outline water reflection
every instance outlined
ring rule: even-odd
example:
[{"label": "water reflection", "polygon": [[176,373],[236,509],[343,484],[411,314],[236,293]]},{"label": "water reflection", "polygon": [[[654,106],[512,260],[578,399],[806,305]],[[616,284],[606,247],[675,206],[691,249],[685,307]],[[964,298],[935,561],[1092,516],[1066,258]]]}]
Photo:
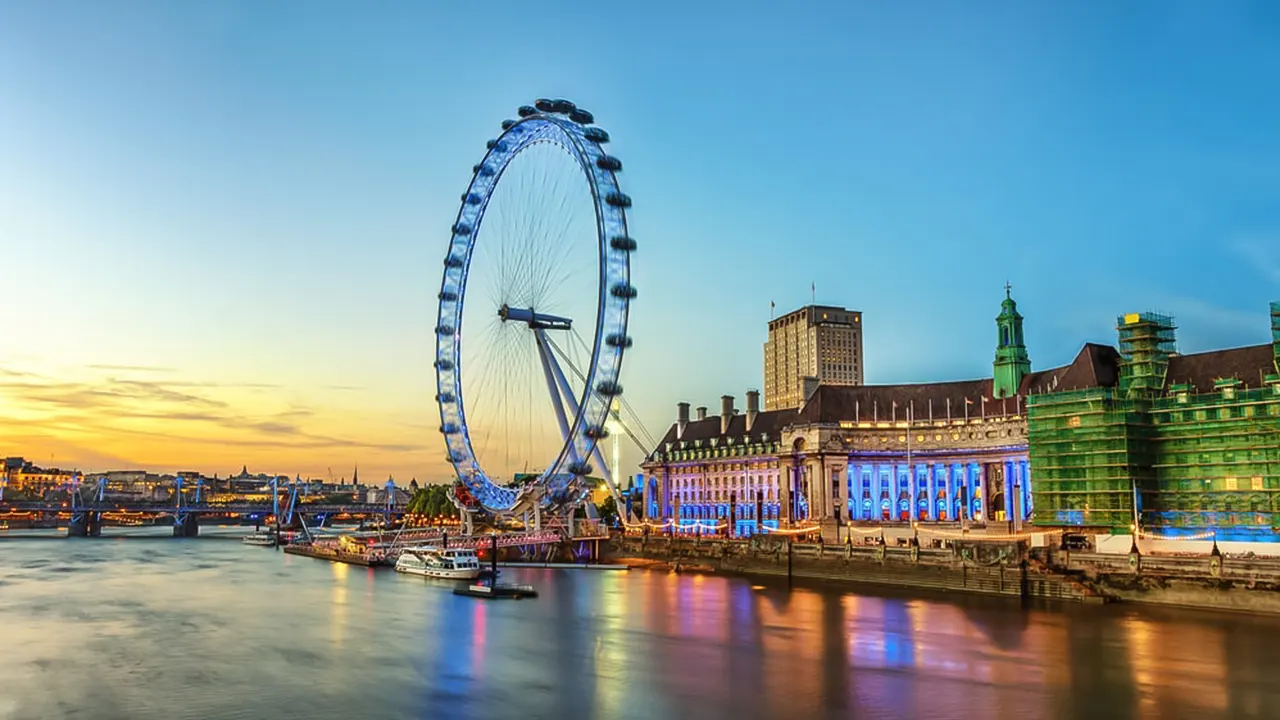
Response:
[{"label": "water reflection", "polygon": [[714,717],[1005,718],[1280,718],[1280,690],[1271,682],[1280,670],[1280,622],[1270,619],[1105,607],[1027,610],[1006,602],[910,599],[759,586],[722,578],[651,573],[528,571],[516,578],[539,586],[538,600],[488,604],[452,595],[447,584],[284,555],[231,542],[129,539],[72,543],[5,541],[0,546],[0,624],[5,642],[0,657],[0,718],[231,718],[261,714],[268,705],[307,718],[633,718]]}]

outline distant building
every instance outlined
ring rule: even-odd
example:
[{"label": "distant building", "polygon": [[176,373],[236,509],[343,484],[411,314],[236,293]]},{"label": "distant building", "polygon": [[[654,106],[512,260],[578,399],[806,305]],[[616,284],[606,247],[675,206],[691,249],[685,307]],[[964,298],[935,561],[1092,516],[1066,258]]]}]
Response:
[{"label": "distant building", "polygon": [[80,482],[82,475],[77,471],[54,468],[41,468],[20,457],[10,457],[4,459],[3,469],[5,485],[12,490],[32,495],[41,496],[49,491],[67,487]]},{"label": "distant building", "polygon": [[[364,503],[369,504],[386,505],[388,497],[388,489],[371,486],[367,486],[361,489],[365,491],[363,497],[358,499],[362,499]],[[392,490],[394,496],[393,505],[402,506],[407,504],[411,498],[411,493],[405,489],[397,487]]]},{"label": "distant building", "polygon": [[800,407],[805,397],[806,382],[840,386],[854,386],[863,384],[863,340],[861,313],[838,307],[813,305],[805,307],[770,321],[768,339],[764,346],[764,390],[765,410],[778,410]]},{"label": "distant building", "polygon": [[93,474],[88,480],[95,483],[99,478],[105,478],[105,494],[110,497],[143,499],[154,501],[164,500],[168,497],[173,486],[173,477],[140,470],[117,470]]}]

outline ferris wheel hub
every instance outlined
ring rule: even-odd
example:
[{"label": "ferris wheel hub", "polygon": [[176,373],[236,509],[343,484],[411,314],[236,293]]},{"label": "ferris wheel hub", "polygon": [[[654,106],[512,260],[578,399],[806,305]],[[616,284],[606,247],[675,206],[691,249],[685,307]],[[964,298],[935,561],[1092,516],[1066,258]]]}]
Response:
[{"label": "ferris wheel hub", "polygon": [[531,308],[513,308],[504,303],[499,309],[498,314],[503,321],[519,322],[527,324],[531,329],[571,330],[572,320],[568,318],[541,313],[537,313]]}]

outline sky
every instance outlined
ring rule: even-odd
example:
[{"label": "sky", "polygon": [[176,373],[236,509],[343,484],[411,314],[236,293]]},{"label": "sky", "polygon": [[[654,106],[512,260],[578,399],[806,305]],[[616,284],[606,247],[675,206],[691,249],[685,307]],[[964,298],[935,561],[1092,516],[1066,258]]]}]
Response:
[{"label": "sky", "polygon": [[0,327],[0,453],[66,467],[299,473],[314,476],[443,480],[449,476],[434,398],[435,293],[459,197],[500,122],[537,97],[565,97],[592,111],[623,161],[638,290],[622,381],[644,427],[660,436],[681,400],[717,408],[719,396],[759,388],[771,301],[781,313],[815,300],[864,311],[867,381],[909,382],[989,376],[1003,285],[1012,282],[1034,367],[1065,365],[1086,341],[1113,343],[1118,313],[1153,309],[1175,315],[1182,352],[1266,342],[1268,301],[1280,299],[1280,10],[1275,2],[836,2],[442,3],[75,1],[0,0]]}]

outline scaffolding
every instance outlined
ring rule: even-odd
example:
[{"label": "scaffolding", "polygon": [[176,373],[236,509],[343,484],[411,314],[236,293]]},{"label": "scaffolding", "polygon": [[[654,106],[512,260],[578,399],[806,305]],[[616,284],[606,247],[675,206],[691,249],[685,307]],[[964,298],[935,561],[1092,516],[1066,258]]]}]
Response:
[{"label": "scaffolding", "polygon": [[1120,390],[1127,398],[1148,397],[1163,392],[1169,359],[1176,351],[1175,328],[1171,317],[1152,313],[1131,313],[1117,318],[1117,330],[1119,338],[1120,366]]},{"label": "scaffolding", "polygon": [[1275,365],[1276,374],[1275,378],[1280,379],[1280,301],[1270,303],[1270,310],[1273,345],[1273,361]]},{"label": "scaffolding", "polygon": [[1028,433],[1035,523],[1046,525],[1126,529],[1140,527],[1190,531],[1212,529],[1221,537],[1272,537],[1280,528],[1280,301],[1270,305],[1275,373],[1263,375],[1261,385],[1252,388],[1236,377],[1218,377],[1210,393],[1182,383],[1165,389],[1169,359],[1175,352],[1175,330],[1171,317],[1148,313],[1123,315],[1117,321],[1121,360],[1118,386],[1032,396],[1028,400]]},{"label": "scaffolding", "polygon": [[1190,385],[1174,385],[1166,396],[1157,399],[1151,410],[1158,492],[1143,500],[1142,525],[1149,527],[1189,529],[1222,528],[1237,536],[1269,535],[1279,527],[1280,514],[1280,379],[1270,377],[1262,387],[1247,388],[1236,378],[1219,378],[1212,393],[1194,394]]},{"label": "scaffolding", "polygon": [[1072,526],[1121,529],[1130,527],[1135,521],[1134,502],[1136,490],[1153,485],[1150,454],[1149,427],[1145,417],[1150,401],[1122,398],[1110,387],[1037,395],[1028,398],[1028,428],[1030,475],[1033,479],[1033,519],[1036,524],[1054,526]]}]

